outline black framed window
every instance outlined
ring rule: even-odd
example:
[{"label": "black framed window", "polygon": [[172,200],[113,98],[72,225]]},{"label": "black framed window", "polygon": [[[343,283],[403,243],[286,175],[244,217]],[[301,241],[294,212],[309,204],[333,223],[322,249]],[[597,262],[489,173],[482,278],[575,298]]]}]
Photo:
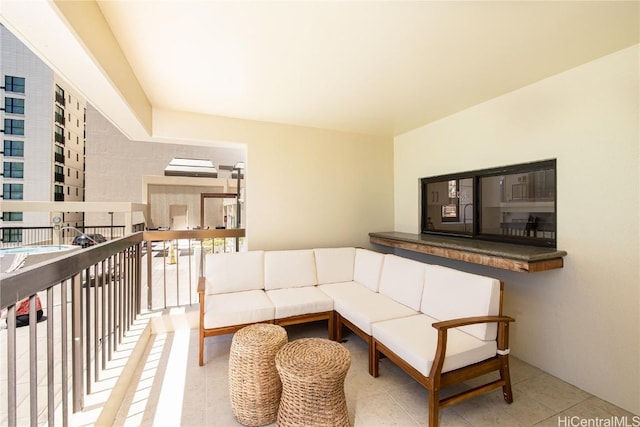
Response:
[{"label": "black framed window", "polygon": [[23,219],[23,212],[3,212],[2,217],[3,221],[22,221]]},{"label": "black framed window", "polygon": [[3,198],[6,200],[12,199],[15,200],[23,200],[23,184],[13,184],[3,183]]},{"label": "black framed window", "polygon": [[554,159],[537,162],[423,178],[421,180],[421,232],[425,234],[438,234],[534,245],[556,247],[556,161]]},{"label": "black framed window", "polygon": [[24,157],[24,141],[10,140],[3,140],[4,152],[4,157]]},{"label": "black framed window", "polygon": [[65,106],[65,95],[64,90],[57,85],[55,87],[55,98],[56,102],[57,102],[63,106]]},{"label": "black framed window", "polygon": [[59,123],[63,126],[65,124],[64,111],[60,106],[56,105],[55,107],[54,118],[55,122]]},{"label": "black framed window", "polygon": [[56,124],[54,126],[54,141],[64,145],[65,143],[64,129]]},{"label": "black framed window", "polygon": [[64,187],[59,185],[55,185],[54,188],[54,201],[64,201]]},{"label": "black framed window", "polygon": [[20,228],[3,228],[2,231],[2,241],[5,243],[9,243],[22,242],[22,231],[24,231]]},{"label": "black framed window", "polygon": [[5,112],[13,114],[24,114],[24,99],[5,97]]},{"label": "black framed window", "polygon": [[24,163],[20,162],[3,162],[3,172],[5,178],[24,178]]},{"label": "black framed window", "polygon": [[25,78],[13,76],[5,75],[5,90],[8,92],[25,93]]},{"label": "black framed window", "polygon": [[24,120],[12,119],[6,119],[5,117],[4,124],[4,133],[14,135],[24,135]]},{"label": "black framed window", "polygon": [[54,165],[54,181],[64,183],[65,181],[64,173],[64,169],[62,166],[58,165]]}]

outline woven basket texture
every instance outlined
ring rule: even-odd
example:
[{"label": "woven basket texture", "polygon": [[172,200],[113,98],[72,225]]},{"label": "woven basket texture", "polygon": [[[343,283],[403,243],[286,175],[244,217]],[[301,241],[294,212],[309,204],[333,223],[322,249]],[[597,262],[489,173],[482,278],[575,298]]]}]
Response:
[{"label": "woven basket texture", "polygon": [[280,378],[275,366],[275,355],[288,341],[286,330],[281,326],[270,324],[255,324],[243,328],[236,332],[232,340],[229,363],[229,373],[230,395],[232,410],[237,421],[246,426],[261,426],[273,423],[276,419],[282,387]]},{"label": "woven basket texture", "polygon": [[348,350],[339,343],[321,338],[304,338],[287,343],[277,354],[275,360],[276,366],[282,382],[282,394],[277,417],[277,425],[282,427],[305,426],[349,426],[349,421],[344,388],[344,381],[351,363],[351,356]]}]

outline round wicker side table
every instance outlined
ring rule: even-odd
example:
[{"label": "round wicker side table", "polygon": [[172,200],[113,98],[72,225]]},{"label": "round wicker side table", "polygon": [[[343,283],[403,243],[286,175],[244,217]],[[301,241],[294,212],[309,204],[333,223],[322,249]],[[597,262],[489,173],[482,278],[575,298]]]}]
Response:
[{"label": "round wicker side table", "polygon": [[303,338],[288,343],[276,354],[275,363],[282,382],[282,394],[276,422],[279,427],[300,426],[349,426],[349,421],[344,389],[344,381],[351,362],[351,357],[349,351],[339,343],[321,338]]},{"label": "round wicker side table", "polygon": [[243,328],[236,332],[232,340],[229,363],[229,375],[230,397],[233,413],[238,422],[247,426],[261,426],[273,423],[276,419],[282,387],[280,378],[275,367],[275,355],[288,341],[286,330],[281,326],[270,324],[255,324]]}]

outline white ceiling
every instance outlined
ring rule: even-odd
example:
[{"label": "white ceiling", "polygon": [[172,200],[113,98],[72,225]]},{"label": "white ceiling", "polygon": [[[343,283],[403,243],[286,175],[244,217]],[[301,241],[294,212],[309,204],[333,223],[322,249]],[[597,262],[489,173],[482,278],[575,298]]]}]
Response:
[{"label": "white ceiling", "polygon": [[123,0],[96,2],[152,108],[391,136],[404,132],[560,72],[639,42],[638,1],[625,2],[529,1],[494,2],[474,1],[353,1],[288,1],[141,1]]}]

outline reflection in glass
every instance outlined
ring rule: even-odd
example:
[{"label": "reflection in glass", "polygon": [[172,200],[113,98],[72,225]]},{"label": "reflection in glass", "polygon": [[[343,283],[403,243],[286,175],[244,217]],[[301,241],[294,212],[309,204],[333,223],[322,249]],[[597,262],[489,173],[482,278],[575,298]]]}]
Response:
[{"label": "reflection in glass", "polygon": [[473,230],[473,178],[462,178],[464,179],[447,180],[443,180],[432,182],[427,182],[423,187],[423,191],[426,196],[426,215],[424,219],[423,229],[448,233],[459,234],[470,234]]},{"label": "reflection in glass", "polygon": [[507,236],[514,236],[530,239],[555,239],[555,174],[553,169],[545,169],[536,171],[485,177],[480,178],[482,217],[480,233]]},{"label": "reflection in glass", "polygon": [[421,209],[421,232],[427,234],[453,235],[515,243],[556,247],[556,161],[552,159],[543,161],[439,176],[422,178]]}]

